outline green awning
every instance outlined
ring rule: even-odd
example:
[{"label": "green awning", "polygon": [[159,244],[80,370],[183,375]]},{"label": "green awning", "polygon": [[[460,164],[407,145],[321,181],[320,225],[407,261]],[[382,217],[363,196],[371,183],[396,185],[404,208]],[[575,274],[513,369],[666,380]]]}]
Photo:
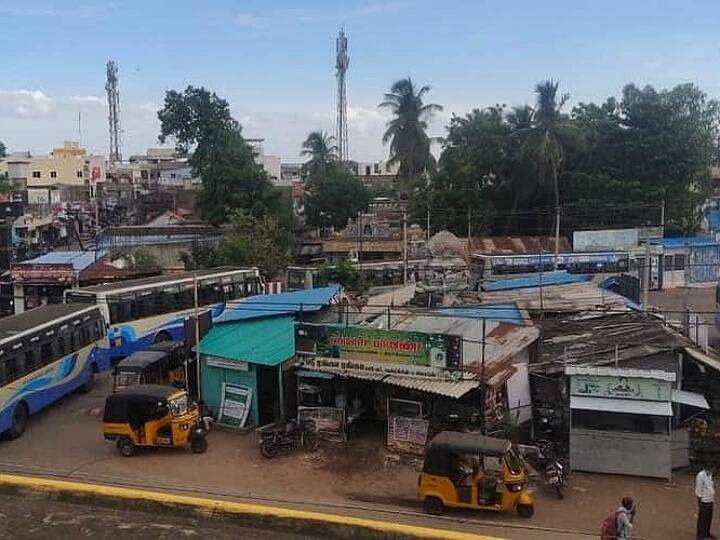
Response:
[{"label": "green awning", "polygon": [[201,354],[267,366],[276,366],[293,357],[295,352],[295,344],[294,321],[292,317],[253,319],[230,323],[224,323],[214,326],[201,341]]}]

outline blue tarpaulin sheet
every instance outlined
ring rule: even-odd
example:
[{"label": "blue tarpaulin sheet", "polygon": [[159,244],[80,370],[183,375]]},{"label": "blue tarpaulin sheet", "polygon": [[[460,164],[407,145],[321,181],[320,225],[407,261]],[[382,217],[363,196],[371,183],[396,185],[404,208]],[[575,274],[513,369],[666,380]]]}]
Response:
[{"label": "blue tarpaulin sheet", "polygon": [[478,306],[466,306],[441,309],[437,311],[445,315],[463,318],[471,318],[492,320],[512,324],[522,325],[523,321],[522,316],[516,304],[511,302],[509,303],[490,304]]}]

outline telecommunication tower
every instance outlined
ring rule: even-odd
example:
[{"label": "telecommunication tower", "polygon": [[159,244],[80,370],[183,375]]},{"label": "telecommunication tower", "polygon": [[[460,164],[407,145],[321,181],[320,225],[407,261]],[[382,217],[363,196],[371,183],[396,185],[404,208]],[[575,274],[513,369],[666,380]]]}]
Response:
[{"label": "telecommunication tower", "polygon": [[107,79],[105,88],[107,93],[108,105],[109,141],[109,162],[115,162],[121,161],[120,146],[121,148],[120,133],[119,102],[118,75],[118,68],[116,63],[112,60],[107,62]]},{"label": "telecommunication tower", "polygon": [[347,39],[343,29],[341,29],[336,40],[336,68],[337,90],[336,134],[338,150],[338,157],[341,162],[346,162],[348,158],[348,141],[347,118],[346,74],[349,64],[349,57],[347,53]]}]

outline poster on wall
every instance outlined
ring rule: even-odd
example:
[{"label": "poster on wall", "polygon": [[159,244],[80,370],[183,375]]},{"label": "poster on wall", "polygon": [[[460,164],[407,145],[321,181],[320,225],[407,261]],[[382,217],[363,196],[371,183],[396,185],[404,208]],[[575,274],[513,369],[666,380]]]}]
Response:
[{"label": "poster on wall", "polygon": [[669,401],[671,397],[671,391],[672,387],[669,381],[645,378],[613,376],[573,375],[570,379],[570,390],[572,395],[592,397],[630,399],[657,401]]},{"label": "poster on wall", "polygon": [[415,418],[392,415],[388,417],[387,427],[388,425],[387,442],[388,448],[395,451],[416,454],[423,454],[427,441],[429,425],[429,421],[422,418]]},{"label": "poster on wall", "polygon": [[329,407],[314,407],[298,406],[298,418],[302,421],[312,419],[315,423],[316,428],[319,434],[325,439],[344,441],[346,437],[345,428],[345,412],[343,408]]},{"label": "poster on wall", "polygon": [[223,425],[238,428],[242,428],[245,426],[250,409],[252,397],[252,389],[249,387],[224,383],[222,385],[222,398],[220,412],[218,422]]},{"label": "poster on wall", "polygon": [[326,357],[405,364],[451,370],[462,370],[462,337],[458,335],[436,334],[396,330],[387,330],[354,326],[342,326],[301,324],[296,326],[298,350],[299,354],[308,353]]}]

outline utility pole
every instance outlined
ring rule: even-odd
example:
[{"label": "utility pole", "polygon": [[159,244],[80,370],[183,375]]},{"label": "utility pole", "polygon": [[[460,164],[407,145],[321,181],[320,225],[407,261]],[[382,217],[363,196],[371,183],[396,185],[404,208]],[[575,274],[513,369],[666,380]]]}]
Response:
[{"label": "utility pole", "polygon": [[559,241],[560,235],[560,219],[561,207],[557,205],[556,209],[555,232],[555,251],[554,270],[558,270]]},{"label": "utility pole", "polygon": [[642,301],[644,310],[647,311],[648,309],[649,292],[650,272],[650,245],[649,238],[645,238],[645,256],[643,272],[643,301]]},{"label": "utility pole", "polygon": [[481,374],[480,378],[481,400],[480,406],[481,416],[481,433],[486,434],[486,408],[485,404],[486,396],[485,367],[485,355],[486,333],[486,320],[483,316],[481,324],[481,332],[482,336],[481,341]]},{"label": "utility pole", "polygon": [[661,225],[663,232],[663,236],[664,234],[665,220],[665,199],[662,199],[661,204],[661,217],[660,222],[661,220]]},{"label": "utility pole", "polygon": [[472,216],[471,212],[471,208],[469,205],[467,212],[467,233],[468,245],[469,245],[471,237],[471,216]]},{"label": "utility pole", "polygon": [[196,365],[197,401],[200,401],[201,397],[201,376],[200,353],[200,338],[199,315],[198,306],[199,308],[198,295],[198,287],[197,272],[193,272],[194,303],[195,334],[196,348]]},{"label": "utility pole", "polygon": [[408,278],[408,260],[407,237],[407,213],[405,209],[403,209],[403,262],[404,260],[403,269],[403,284],[407,284]]}]

